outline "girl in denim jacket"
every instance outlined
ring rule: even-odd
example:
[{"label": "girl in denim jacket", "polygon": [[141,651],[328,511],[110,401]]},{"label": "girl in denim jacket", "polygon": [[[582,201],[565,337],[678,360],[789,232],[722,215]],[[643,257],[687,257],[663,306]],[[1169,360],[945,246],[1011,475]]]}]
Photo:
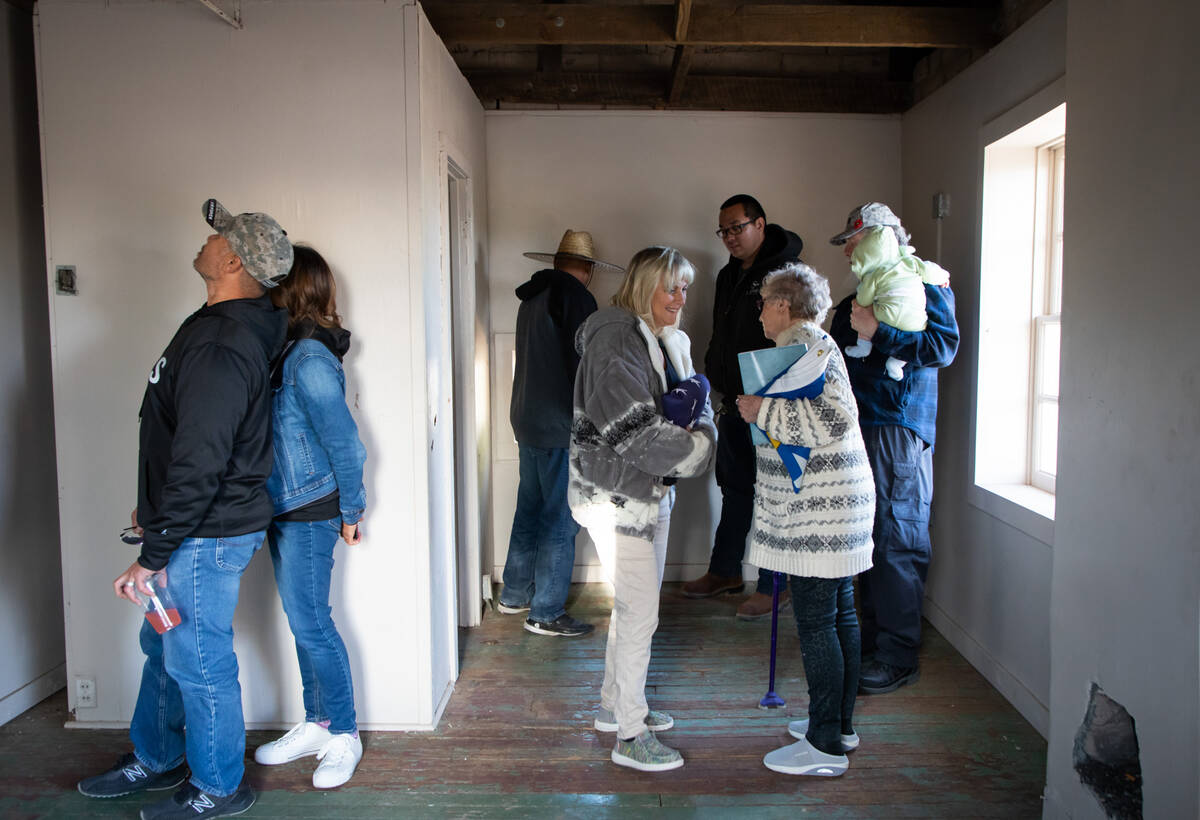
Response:
[{"label": "girl in denim jacket", "polygon": [[331,616],[329,597],[334,547],[339,536],[349,545],[360,543],[365,494],[362,480],[365,451],[346,403],[342,359],[349,348],[350,332],[341,327],[336,308],[335,285],[329,265],[314,249],[295,245],[295,261],[289,276],[271,293],[275,303],[289,311],[288,342],[272,373],[274,469],[266,485],[274,505],[274,518],[268,530],[268,541],[279,593],[295,640],[302,680],[305,720],[279,739],[256,748],[255,759],[259,764],[276,765],[314,754],[321,760],[312,778],[315,788],[332,788],[348,782],[362,756],[362,746],[357,730],[351,673],[346,649]]}]

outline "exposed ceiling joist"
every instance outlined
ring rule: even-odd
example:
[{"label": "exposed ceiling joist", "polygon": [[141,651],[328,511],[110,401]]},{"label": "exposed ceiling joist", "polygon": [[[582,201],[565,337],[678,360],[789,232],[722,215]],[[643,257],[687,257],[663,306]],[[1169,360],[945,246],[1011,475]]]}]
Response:
[{"label": "exposed ceiling joist", "polygon": [[679,42],[686,42],[690,19],[692,4],[692,0],[676,0],[675,8],[676,12],[675,17],[675,39]]},{"label": "exposed ceiling joist", "polygon": [[[849,113],[899,113],[911,105],[911,85],[903,82],[865,81],[835,77],[801,79],[689,75],[672,108],[710,110],[773,111],[822,111],[837,110]],[[514,105],[539,104],[572,104],[662,107],[663,90],[668,78],[664,75],[565,72],[551,75],[533,72],[512,73],[468,72],[467,78],[482,101]]]},{"label": "exposed ceiling joist", "polygon": [[557,44],[564,45],[629,45],[758,46],[961,48],[985,48],[994,44],[993,15],[982,9],[843,5],[748,5],[724,6],[681,4],[677,5],[564,5],[465,3],[427,5],[425,14],[446,44],[476,46]]},{"label": "exposed ceiling joist", "polygon": [[693,46],[677,46],[672,68],[671,83],[666,102],[669,107],[677,107],[681,99],[685,81],[689,70],[694,50]]}]

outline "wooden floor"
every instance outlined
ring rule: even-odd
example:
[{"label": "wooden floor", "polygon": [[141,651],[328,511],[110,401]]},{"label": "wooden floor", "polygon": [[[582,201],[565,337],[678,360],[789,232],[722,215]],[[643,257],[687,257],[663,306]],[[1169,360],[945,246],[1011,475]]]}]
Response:
[{"label": "wooden floor", "polygon": [[[733,619],[738,597],[692,602],[678,595],[678,585],[666,585],[647,689],[652,707],[670,711],[677,723],[662,739],[682,751],[687,765],[670,773],[648,774],[617,767],[608,758],[613,739],[590,728],[603,671],[603,650],[609,600],[602,585],[574,585],[571,613],[598,624],[593,637],[569,640],[535,636],[521,630],[521,617],[488,614],[482,627],[462,631],[462,675],[437,731],[431,734],[364,733],[365,757],[350,785],[327,793],[311,790],[312,758],[269,769],[247,761],[248,776],[261,795],[247,818],[542,817],[597,817],[636,814],[688,817],[779,817],[806,814],[832,818],[1040,818],[1047,746],[1034,729],[927,623],[919,683],[887,695],[859,698],[855,726],[863,742],[841,778],[791,777],[770,772],[760,762],[765,753],[788,742],[786,723],[807,713],[801,660],[789,616],[783,619],[777,688],[788,707],[768,712],[756,707],[766,688],[770,622],[746,623]],[[92,801],[75,792],[77,778],[108,767],[127,746],[125,732],[65,730],[66,698],[62,691],[0,729],[0,819],[135,817],[144,797]],[[265,732],[250,732],[248,749],[270,738]]]}]

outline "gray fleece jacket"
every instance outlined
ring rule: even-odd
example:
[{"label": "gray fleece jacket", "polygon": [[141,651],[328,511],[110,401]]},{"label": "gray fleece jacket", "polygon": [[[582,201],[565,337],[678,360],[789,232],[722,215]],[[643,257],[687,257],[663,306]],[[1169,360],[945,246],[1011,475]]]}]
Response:
[{"label": "gray fleece jacket", "polygon": [[[593,533],[599,528],[650,541],[653,537],[660,499],[664,492],[663,477],[692,477],[706,473],[715,459],[716,430],[709,402],[689,432],[664,418],[661,397],[667,390],[662,353],[656,337],[645,322],[622,308],[607,308],[589,316],[575,339],[581,358],[575,384],[568,499],[574,518]],[[676,328],[665,328],[659,335],[677,373],[684,379],[694,374],[688,337]]]}]

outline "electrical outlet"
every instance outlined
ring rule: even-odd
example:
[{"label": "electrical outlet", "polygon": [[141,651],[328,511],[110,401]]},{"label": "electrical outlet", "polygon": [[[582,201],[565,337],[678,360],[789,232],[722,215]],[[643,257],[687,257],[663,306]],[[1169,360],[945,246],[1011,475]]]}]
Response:
[{"label": "electrical outlet", "polygon": [[75,704],[76,708],[93,708],[97,706],[96,695],[96,683],[95,679],[86,677],[77,677],[75,680]]}]

